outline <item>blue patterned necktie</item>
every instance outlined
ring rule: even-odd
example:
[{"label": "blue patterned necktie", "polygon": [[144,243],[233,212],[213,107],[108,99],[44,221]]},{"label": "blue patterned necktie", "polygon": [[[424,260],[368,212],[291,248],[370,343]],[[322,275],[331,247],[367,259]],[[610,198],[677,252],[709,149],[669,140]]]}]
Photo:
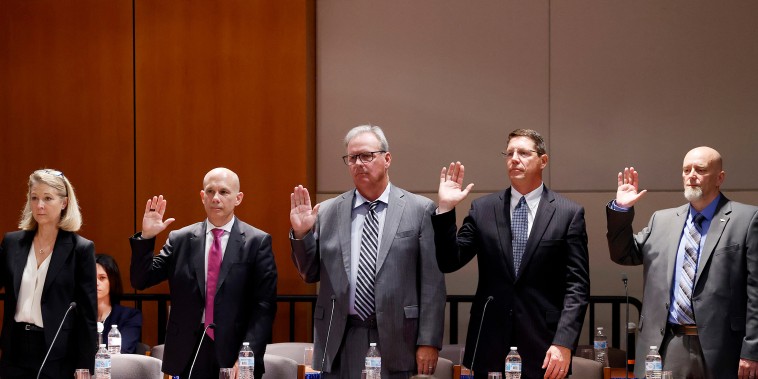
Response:
[{"label": "blue patterned necktie", "polygon": [[355,304],[356,311],[361,320],[365,320],[375,312],[375,307],[374,288],[378,247],[378,218],[375,210],[380,200],[375,200],[377,201],[364,203],[369,205],[369,210],[364,219],[360,250],[358,270],[356,283]]},{"label": "blue patterned necktie", "polygon": [[514,272],[518,274],[522,258],[524,253],[528,238],[528,209],[525,198],[523,195],[514,209],[511,225],[513,259],[514,261]]},{"label": "blue patterned necktie", "polygon": [[685,245],[684,247],[685,253],[683,257],[683,263],[680,269],[677,286],[675,290],[675,311],[676,317],[681,325],[695,324],[695,318],[694,311],[692,307],[692,295],[699,256],[699,252],[701,237],[701,223],[705,218],[702,214],[698,213],[693,218],[692,223],[687,225],[686,231],[683,235]]}]

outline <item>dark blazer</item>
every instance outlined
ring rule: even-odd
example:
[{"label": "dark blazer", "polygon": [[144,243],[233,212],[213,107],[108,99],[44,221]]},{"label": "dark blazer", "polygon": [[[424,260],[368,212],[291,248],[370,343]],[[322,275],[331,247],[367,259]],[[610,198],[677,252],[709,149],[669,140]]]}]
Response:
[{"label": "dark blazer", "polygon": [[[583,323],[589,296],[589,278],[587,240],[583,207],[555,193],[544,187],[518,275],[514,274],[511,238],[510,215],[510,189],[474,200],[469,212],[456,236],[456,220],[455,211],[432,216],[436,242],[437,260],[442,272],[452,272],[464,266],[476,255],[478,264],[478,285],[471,312],[463,364],[470,367],[478,335],[479,343],[473,367],[475,372],[502,371],[509,346],[517,346],[523,361],[522,373],[529,377],[543,377],[541,366],[549,346],[553,344],[575,349]],[[491,298],[483,318],[484,307],[489,297]]]},{"label": "dark blazer", "polygon": [[[693,294],[693,305],[699,337],[706,365],[711,377],[737,378],[740,357],[758,361],[758,241],[758,207],[730,201],[722,194],[709,228],[699,260]],[[689,203],[682,206],[655,212],[644,230],[635,235],[632,229],[634,210],[619,212],[606,207],[610,256],[614,262],[625,265],[644,265],[644,284],[643,305],[639,322],[639,336],[636,355],[637,362],[643,362],[650,345],[661,346],[668,318],[671,289],[677,251],[689,209]],[[644,375],[644,365],[637,365],[637,377]]]},{"label": "dark blazer", "polygon": [[[248,341],[255,354],[255,377],[260,377],[264,371],[263,358],[267,344],[270,340],[276,305],[277,272],[272,251],[270,235],[237,219],[232,227],[220,270],[214,307],[215,343],[217,358],[221,367],[233,367],[243,342]],[[158,255],[154,256],[155,238],[142,240],[132,237],[130,241],[132,252],[130,275],[132,287],[141,290],[168,279],[172,307],[168,321],[163,364],[163,371],[176,376],[189,366],[196,348],[196,336],[193,332],[200,326],[205,305],[205,271],[204,254],[206,222],[200,222],[170,233],[167,241]]]},{"label": "dark blazer", "polygon": [[[70,311],[64,322],[57,340],[44,367],[43,374],[50,377],[72,377],[76,368],[88,368],[94,371],[94,357],[97,350],[96,343],[96,319],[97,315],[96,294],[96,269],[94,255],[94,243],[74,233],[60,230],[57,236],[43,289],[41,300],[41,308],[46,346],[50,345],[66,311],[72,302],[76,302],[76,308]],[[4,317],[0,347],[2,347],[2,360],[12,359],[14,343],[18,343],[20,337],[13,335],[13,325],[22,277],[34,236],[35,231],[17,231],[6,234],[0,246],[0,286],[5,288]]]},{"label": "dark blazer", "polygon": [[103,343],[107,343],[107,336],[111,329],[112,325],[117,325],[118,329],[121,334],[122,339],[121,344],[121,353],[136,353],[137,345],[141,339],[142,315],[139,310],[119,305],[112,305],[112,311],[104,321]]},{"label": "dark blazer", "polygon": [[[444,330],[445,288],[444,277],[437,266],[434,256],[434,242],[429,217],[436,207],[430,199],[391,186],[376,266],[375,299],[378,335],[383,365],[391,372],[416,370],[416,349],[420,344],[441,348]],[[318,221],[314,228],[318,238],[311,231],[301,240],[291,239],[293,261],[302,278],[309,283],[321,282],[314,315],[314,367],[319,370],[326,349],[325,372],[332,372],[334,361],[342,345],[349,309],[349,278],[351,259],[351,220],[354,189],[323,203],[319,209]],[[334,299],[334,314],[328,348],[324,349],[332,308],[332,299]]]}]

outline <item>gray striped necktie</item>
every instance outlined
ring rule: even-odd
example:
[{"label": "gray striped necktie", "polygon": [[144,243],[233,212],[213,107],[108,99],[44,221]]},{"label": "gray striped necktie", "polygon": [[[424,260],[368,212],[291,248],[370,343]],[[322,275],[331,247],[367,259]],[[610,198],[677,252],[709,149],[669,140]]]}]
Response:
[{"label": "gray striped necktie", "polygon": [[698,213],[693,218],[692,223],[687,225],[685,233],[683,233],[685,253],[683,257],[683,261],[678,278],[677,288],[675,290],[675,310],[676,317],[681,325],[695,324],[695,317],[692,305],[692,297],[694,286],[695,277],[699,256],[699,250],[701,238],[701,223],[705,218],[702,214]]},{"label": "gray striped necktie", "polygon": [[369,210],[364,219],[360,250],[359,262],[356,285],[355,302],[355,308],[361,320],[365,320],[375,313],[375,305],[374,288],[378,247],[378,234],[379,228],[376,210],[379,200],[365,203],[369,205]]}]

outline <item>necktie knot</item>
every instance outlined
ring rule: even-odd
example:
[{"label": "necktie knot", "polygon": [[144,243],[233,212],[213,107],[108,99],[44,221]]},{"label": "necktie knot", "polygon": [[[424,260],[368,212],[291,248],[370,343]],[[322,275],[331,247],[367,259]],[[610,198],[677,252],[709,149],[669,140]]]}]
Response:
[{"label": "necktie knot", "polygon": [[700,213],[697,213],[693,218],[693,223],[698,230],[700,230],[702,222],[705,220],[705,216]]},{"label": "necktie knot", "polygon": [[223,236],[224,232],[224,230],[220,228],[215,228],[210,231],[213,233],[214,237],[214,239],[219,239]]},{"label": "necktie knot", "polygon": [[516,204],[516,209],[520,208],[526,205],[526,203],[525,196],[522,196],[519,201],[517,205]]},{"label": "necktie knot", "polygon": [[367,200],[366,204],[368,204],[369,210],[371,212],[375,212],[377,207],[380,202],[380,200],[376,200],[372,202],[368,202]]}]

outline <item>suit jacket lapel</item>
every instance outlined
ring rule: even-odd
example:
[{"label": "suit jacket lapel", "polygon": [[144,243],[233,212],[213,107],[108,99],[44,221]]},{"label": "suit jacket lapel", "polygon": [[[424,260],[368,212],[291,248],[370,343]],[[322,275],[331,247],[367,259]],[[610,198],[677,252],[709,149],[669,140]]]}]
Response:
[{"label": "suit jacket lapel", "polygon": [[555,212],[555,207],[553,203],[555,199],[552,193],[548,188],[543,185],[543,190],[537,212],[534,218],[533,224],[530,232],[522,259],[520,272],[523,272],[537,248],[542,237],[546,231]]},{"label": "suit jacket lapel", "polygon": [[241,232],[240,223],[239,219],[235,217],[235,221],[232,226],[226,248],[224,252],[219,274],[216,291],[218,293],[234,262],[238,262],[242,253],[241,248],[244,246],[245,234]]},{"label": "suit jacket lapel", "polygon": [[[204,299],[206,294],[205,287],[205,255],[204,250],[206,237],[207,221],[199,224],[199,226],[195,229],[190,237],[190,257],[189,261],[192,263],[200,291]],[[176,250],[173,254],[177,254]]]},{"label": "suit jacket lapel", "polygon": [[670,241],[668,246],[674,246],[668,254],[665,261],[667,265],[664,269],[667,274],[666,282],[665,284],[669,289],[672,284],[674,270],[679,270],[679,267],[675,267],[680,241],[681,243],[682,233],[689,209],[689,205],[685,205],[677,209],[675,223],[671,226],[672,230],[669,234]]},{"label": "suit jacket lapel", "polygon": [[18,298],[22,276],[24,271],[33,240],[34,235],[34,231],[26,231],[19,242],[19,249],[15,253],[13,260],[14,282],[14,288],[13,288],[16,298]]},{"label": "suit jacket lapel", "polygon": [[501,201],[495,204],[493,211],[495,215],[496,225],[500,243],[502,255],[501,256],[502,263],[507,268],[506,272],[510,275],[512,281],[516,276],[514,272],[513,262],[512,241],[510,219],[510,207],[511,189],[509,188],[499,195]]},{"label": "suit jacket lapel", "polygon": [[56,240],[54,250],[51,256],[51,260],[48,269],[43,289],[43,294],[47,292],[50,286],[54,281],[56,276],[64,265],[73,249],[72,233],[61,230],[59,230]]},{"label": "suit jacket lapel", "polygon": [[384,225],[382,231],[382,235],[377,256],[376,269],[376,273],[378,273],[389,252],[389,250],[396,234],[398,228],[404,211],[406,201],[404,198],[404,193],[394,186],[392,186],[389,195],[389,202],[385,211]]},{"label": "suit jacket lapel", "polygon": [[715,248],[721,237],[730,219],[731,205],[726,197],[721,194],[721,199],[711,222],[706,236],[706,240],[700,255],[697,269],[696,280],[694,286],[696,287],[703,271],[711,257]]},{"label": "suit jacket lapel", "polygon": [[343,265],[345,270],[346,278],[350,278],[351,264],[351,229],[352,207],[354,200],[354,191],[350,191],[341,195],[339,202],[336,206],[338,207],[338,222],[336,226],[339,228],[339,235],[341,250]]}]

